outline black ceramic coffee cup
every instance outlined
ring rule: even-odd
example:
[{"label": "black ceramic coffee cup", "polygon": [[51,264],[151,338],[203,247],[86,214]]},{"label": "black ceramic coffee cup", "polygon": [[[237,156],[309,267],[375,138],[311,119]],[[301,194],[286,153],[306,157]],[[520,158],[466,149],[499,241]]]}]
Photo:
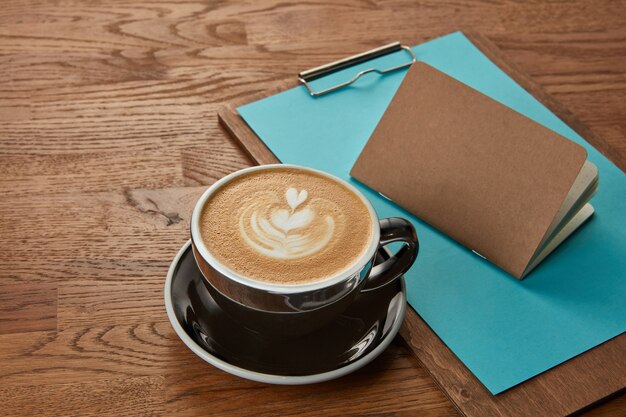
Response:
[{"label": "black ceramic coffee cup", "polygon": [[[362,193],[346,181],[321,171],[294,165],[279,164],[258,166],[241,170],[224,177],[209,188],[199,199],[192,214],[191,225],[191,236],[193,252],[197,264],[205,279],[205,285],[221,308],[238,321],[252,330],[273,335],[296,335],[310,332],[322,326],[339,315],[348,307],[359,292],[374,290],[396,279],[410,268],[417,256],[419,247],[417,235],[411,223],[403,218],[390,218],[379,220],[374,209]],[[277,284],[242,276],[225,266],[212,255],[203,241],[200,231],[200,219],[204,205],[217,190],[232,180],[250,172],[278,168],[290,168],[315,173],[343,185],[359,198],[368,209],[372,223],[372,234],[364,255],[346,270],[337,275],[321,281],[301,284]],[[374,265],[375,255],[380,248],[395,242],[405,243],[401,249],[380,264]],[[339,251],[335,256],[342,257]]]}]

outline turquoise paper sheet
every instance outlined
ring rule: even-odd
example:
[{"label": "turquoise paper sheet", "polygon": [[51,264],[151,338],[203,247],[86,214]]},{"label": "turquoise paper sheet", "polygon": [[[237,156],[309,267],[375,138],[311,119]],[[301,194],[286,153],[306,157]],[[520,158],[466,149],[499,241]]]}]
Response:
[{"label": "turquoise paper sheet", "polygon": [[[563,244],[523,281],[518,281],[349,177],[349,171],[389,103],[404,75],[405,70],[384,76],[368,75],[356,85],[316,99],[310,97],[302,86],[241,107],[237,110],[255,132],[282,162],[315,167],[349,180],[365,193],[381,217],[399,216],[408,218],[415,224],[421,243],[420,254],[416,263],[406,276],[409,302],[443,341],[493,394],[497,394],[620,334],[626,330],[626,175],[498,68],[461,33],[457,32],[414,47],[413,52],[421,60],[580,144],[586,148],[590,159],[599,168],[600,188],[592,203],[597,211],[593,218]],[[346,79],[357,70],[372,66],[371,61],[315,81],[320,88]],[[381,68],[407,59],[401,51],[374,61]]]}]

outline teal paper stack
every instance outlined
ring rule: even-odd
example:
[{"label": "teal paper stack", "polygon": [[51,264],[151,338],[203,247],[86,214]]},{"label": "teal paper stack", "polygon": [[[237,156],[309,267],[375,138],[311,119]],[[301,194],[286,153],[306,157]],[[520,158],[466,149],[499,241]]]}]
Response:
[{"label": "teal paper stack", "polygon": [[[461,33],[457,32],[412,48],[418,59],[425,62],[585,147],[590,161],[598,167],[602,184],[592,203],[597,211],[592,219],[558,248],[526,280],[518,281],[349,177],[348,173],[400,84],[404,70],[384,76],[366,76],[355,85],[316,99],[309,96],[302,86],[238,108],[240,115],[281,161],[318,168],[349,180],[362,190],[374,205],[380,217],[399,216],[409,218],[414,224],[420,237],[421,249],[416,264],[407,275],[408,301],[444,342],[493,394],[497,394],[626,331],[626,175],[496,66]],[[373,65],[371,61],[314,81],[318,89],[344,80],[357,71]],[[376,59],[375,65],[386,67],[407,59],[401,52]]]}]

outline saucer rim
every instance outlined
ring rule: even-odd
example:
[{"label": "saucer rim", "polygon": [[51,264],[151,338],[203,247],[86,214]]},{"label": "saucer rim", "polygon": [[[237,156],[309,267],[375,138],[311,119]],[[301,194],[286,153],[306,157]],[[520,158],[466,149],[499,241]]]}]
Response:
[{"label": "saucer rim", "polygon": [[401,276],[403,301],[400,305],[394,324],[387,334],[373,350],[361,358],[350,364],[322,373],[308,375],[288,376],[263,373],[245,369],[227,362],[209,353],[195,342],[185,331],[175,315],[171,288],[175,269],[183,255],[191,245],[190,238],[181,248],[173,259],[168,270],[164,291],[164,298],[167,315],[174,330],[183,343],[195,354],[206,362],[225,372],[253,381],[271,384],[284,385],[301,385],[317,383],[339,378],[355,371],[370,363],[386,349],[399,331],[404,319],[407,304],[404,277]]}]

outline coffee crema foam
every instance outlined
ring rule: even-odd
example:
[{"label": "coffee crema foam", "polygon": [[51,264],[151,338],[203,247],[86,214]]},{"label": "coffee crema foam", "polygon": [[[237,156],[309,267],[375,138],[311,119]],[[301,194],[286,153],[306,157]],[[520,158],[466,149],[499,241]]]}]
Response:
[{"label": "coffee crema foam", "polygon": [[340,183],[318,174],[294,168],[275,168],[267,170],[253,171],[236,178],[219,188],[204,205],[200,220],[201,235],[204,243],[211,254],[219,261],[238,274],[249,278],[272,283],[297,284],[319,281],[335,276],[347,270],[364,255],[372,240],[372,223],[369,210],[357,195]]}]

